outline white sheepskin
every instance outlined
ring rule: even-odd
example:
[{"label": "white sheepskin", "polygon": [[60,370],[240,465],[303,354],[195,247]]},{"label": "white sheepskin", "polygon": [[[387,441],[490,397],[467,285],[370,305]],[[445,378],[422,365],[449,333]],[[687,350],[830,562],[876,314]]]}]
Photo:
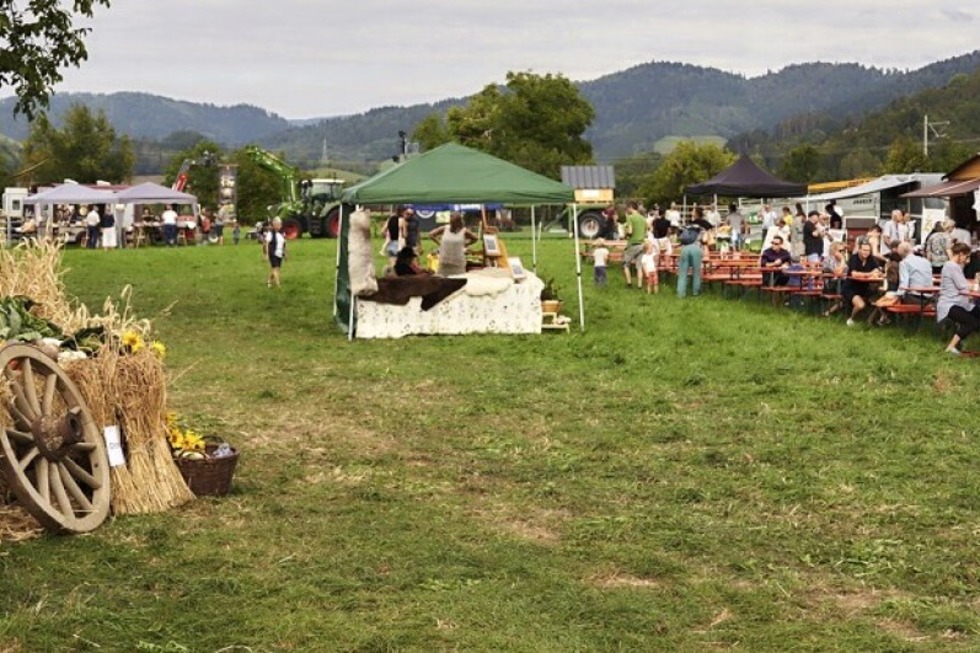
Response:
[{"label": "white sheepskin", "polygon": [[375,273],[370,232],[371,220],[368,212],[359,209],[351,214],[348,238],[348,270],[351,287],[351,291],[354,296],[369,296],[376,293],[378,289]]}]

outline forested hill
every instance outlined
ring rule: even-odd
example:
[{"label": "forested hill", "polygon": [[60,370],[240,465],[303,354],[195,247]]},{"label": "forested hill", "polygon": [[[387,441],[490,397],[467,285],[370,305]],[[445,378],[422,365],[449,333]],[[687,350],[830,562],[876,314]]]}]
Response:
[{"label": "forested hill", "polygon": [[[579,84],[582,94],[595,106],[597,118],[587,134],[599,162],[608,162],[636,152],[649,151],[662,137],[720,136],[726,138],[759,130],[771,130],[797,115],[814,113],[841,120],[883,107],[895,100],[929,88],[942,88],[957,74],[969,74],[980,67],[980,50],[911,71],[882,70],[855,64],[808,63],[791,66],[753,78],[687,64],[652,62]],[[381,107],[359,114],[294,125],[282,117],[253,106],[224,107],[178,101],[142,93],[117,93],[109,95],[66,94],[53,97],[51,114],[56,124],[68,104],[81,102],[95,109],[104,109],[115,128],[136,138],[162,139],[172,133],[195,131],[229,147],[251,142],[285,153],[292,162],[309,168],[318,164],[324,152],[334,162],[380,161],[397,153],[399,131],[410,132],[430,112],[442,112],[466,99],[447,99],[435,104]],[[0,100],[0,132],[21,141],[27,135],[26,123],[11,119],[13,99]]]},{"label": "forested hill", "polygon": [[[284,118],[261,108],[244,104],[228,107],[180,101],[160,96],[135,92],[121,92],[110,94],[56,94],[52,97],[49,114],[55,124],[60,124],[60,116],[73,104],[84,104],[95,111],[104,110],[110,122],[117,131],[136,138],[161,139],[173,133],[190,131],[200,133],[217,142],[236,146],[291,128],[290,122]],[[16,140],[24,140],[27,136],[30,127],[23,116],[13,118],[14,97],[0,99],[0,132]]]},{"label": "forested hill", "polygon": [[980,50],[969,54],[943,61],[909,72],[885,71],[856,64],[811,63],[794,65],[752,79],[716,70],[675,63],[649,63],[581,84],[580,89],[596,108],[597,118],[588,134],[598,157],[607,160],[631,153],[649,150],[663,136],[715,135],[729,138],[739,133],[759,129],[768,130],[796,114],[819,112],[838,119],[882,107],[896,99],[929,88],[943,87],[956,74],[970,73],[980,67]]}]

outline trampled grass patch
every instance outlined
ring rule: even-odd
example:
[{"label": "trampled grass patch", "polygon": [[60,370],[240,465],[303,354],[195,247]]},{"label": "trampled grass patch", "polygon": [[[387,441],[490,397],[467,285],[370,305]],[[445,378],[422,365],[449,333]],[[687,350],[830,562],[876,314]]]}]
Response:
[{"label": "trampled grass patch", "polygon": [[[931,330],[845,328],[842,323],[713,293],[680,302],[666,286],[657,297],[625,289],[612,269],[609,289],[595,290],[584,270],[587,331],[568,335],[437,337],[349,343],[331,320],[335,242],[291,242],[280,291],[265,288],[265,266],[256,245],[108,252],[67,251],[68,287],[94,307],[130,283],[137,314],[151,318],[168,347],[171,405],[208,431],[225,436],[243,451],[233,495],[164,514],[114,519],[89,536],[0,545],[0,650],[9,650],[289,650],[514,650],[974,650],[980,646],[976,411],[977,361],[945,359]],[[540,273],[558,278],[568,313],[577,318],[572,241],[554,238],[540,246]],[[507,249],[531,262],[531,241],[512,235]]]}]

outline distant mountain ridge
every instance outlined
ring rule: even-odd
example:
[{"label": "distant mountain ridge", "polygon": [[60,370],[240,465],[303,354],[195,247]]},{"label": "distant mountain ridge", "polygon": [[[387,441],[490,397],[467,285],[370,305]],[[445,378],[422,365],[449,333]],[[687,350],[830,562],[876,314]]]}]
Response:
[{"label": "distant mountain ridge", "polygon": [[[577,85],[596,110],[596,120],[587,134],[600,163],[650,149],[665,136],[720,136],[726,138],[756,130],[770,130],[795,115],[817,111],[839,119],[881,108],[894,100],[926,89],[942,87],[958,74],[968,74],[980,68],[980,50],[910,71],[884,70],[854,64],[800,63],[753,78],[688,64],[661,62],[645,63]],[[60,94],[53,97],[51,111],[54,121],[72,103],[82,102],[94,109],[104,109],[114,128],[135,138],[161,139],[176,131],[195,131],[232,148],[250,142],[285,153],[290,161],[307,168],[321,164],[324,152],[331,162],[377,162],[398,154],[398,131],[409,132],[431,112],[445,113],[451,106],[464,103],[466,98],[450,98],[436,103],[376,108],[360,114],[296,122],[254,106],[223,107],[179,101],[143,93],[117,93],[109,95]],[[21,141],[27,135],[27,122],[10,118],[14,99],[0,100],[0,132]]]},{"label": "distant mountain ridge", "polygon": [[[110,122],[117,131],[138,138],[161,139],[175,132],[195,131],[219,143],[236,146],[291,128],[293,123],[282,117],[259,107],[242,104],[228,107],[177,100],[141,92],[120,92],[109,94],[73,93],[53,95],[48,112],[55,124],[60,124],[60,118],[72,104],[83,104],[95,111],[104,110]],[[0,132],[16,140],[23,140],[28,136],[29,124],[23,116],[13,117],[15,98],[0,99]]]}]

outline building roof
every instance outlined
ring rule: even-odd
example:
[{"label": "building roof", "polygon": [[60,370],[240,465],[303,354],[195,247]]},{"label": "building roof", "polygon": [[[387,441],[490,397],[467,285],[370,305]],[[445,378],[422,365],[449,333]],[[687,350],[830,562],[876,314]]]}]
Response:
[{"label": "building roof", "polygon": [[563,183],[575,189],[615,189],[615,178],[613,166],[561,166],[561,179]]}]

